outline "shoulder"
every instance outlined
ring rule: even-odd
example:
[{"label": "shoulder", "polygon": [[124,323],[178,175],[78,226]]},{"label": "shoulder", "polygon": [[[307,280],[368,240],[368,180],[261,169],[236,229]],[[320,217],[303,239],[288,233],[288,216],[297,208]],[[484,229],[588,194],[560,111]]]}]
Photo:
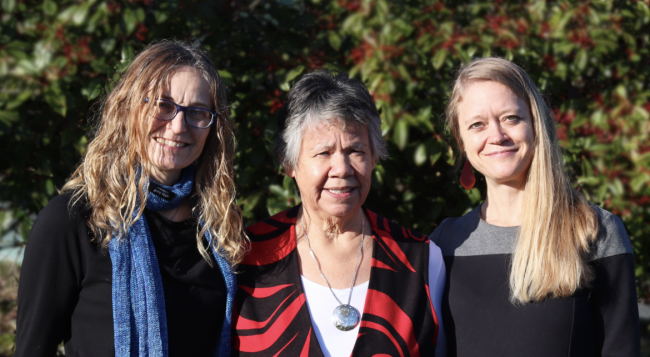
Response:
[{"label": "shoulder", "polygon": [[480,218],[479,212],[480,206],[460,217],[447,218],[431,233],[430,238],[434,243],[440,247],[443,256],[456,255],[480,255],[484,246],[483,241],[477,242],[477,234],[479,234]]},{"label": "shoulder", "polygon": [[591,259],[599,259],[621,254],[632,254],[633,251],[630,240],[621,219],[617,216],[595,205],[593,205],[598,217],[599,228],[596,242],[592,250],[592,255]]},{"label": "shoulder", "polygon": [[45,225],[52,228],[65,226],[70,224],[74,224],[80,219],[84,220],[88,213],[88,209],[85,204],[85,201],[81,200],[73,202],[73,192],[67,192],[53,198],[39,213],[35,222],[35,225]]},{"label": "shoulder", "polygon": [[72,193],[65,193],[52,199],[41,211],[38,215],[35,221],[29,236],[25,253],[25,261],[35,257],[41,262],[55,260],[55,257],[62,257],[76,254],[80,248],[81,241],[89,241],[88,230],[86,221],[88,216],[89,211],[83,202],[73,202],[73,197]]},{"label": "shoulder", "polygon": [[373,230],[379,234],[384,238],[390,237],[394,240],[409,242],[420,242],[425,243],[429,241],[427,236],[403,227],[392,221],[365,208],[365,212],[370,220],[371,225]]},{"label": "shoulder", "polygon": [[456,217],[446,218],[434,231],[430,236],[430,237],[437,245],[440,241],[448,239],[450,234],[453,235],[473,232],[479,224],[480,220],[480,206],[479,206],[460,217]]},{"label": "shoulder", "polygon": [[291,254],[296,247],[296,241],[294,237],[295,232],[294,228],[298,211],[300,206],[295,207],[272,216],[254,224],[246,228],[247,234],[251,242],[249,250],[240,264],[244,265],[263,266],[279,262]]},{"label": "shoulder", "polygon": [[519,227],[503,227],[491,225],[480,219],[480,206],[461,217],[447,219],[432,233],[431,238],[441,249],[443,256],[475,256],[505,254],[512,254],[513,245],[518,235]]},{"label": "shoulder", "polygon": [[261,240],[265,240],[271,237],[276,237],[288,231],[291,226],[295,225],[298,212],[301,206],[299,205],[269,217],[250,226],[246,227],[247,234],[252,241]]}]

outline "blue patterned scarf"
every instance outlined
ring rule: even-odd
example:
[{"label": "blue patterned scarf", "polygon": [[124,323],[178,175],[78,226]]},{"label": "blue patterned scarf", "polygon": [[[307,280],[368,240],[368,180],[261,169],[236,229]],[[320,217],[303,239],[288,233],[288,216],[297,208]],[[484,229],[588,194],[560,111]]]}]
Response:
[{"label": "blue patterned scarf", "polygon": [[[115,357],[149,356],[154,357],[168,357],[167,325],[163,289],[160,271],[148,225],[143,214],[129,229],[126,239],[118,240],[114,235],[109,244],[109,252],[112,263],[112,291]],[[178,207],[184,199],[190,196],[193,186],[194,171],[191,166],[183,170],[181,180],[172,187],[160,185],[152,181],[146,189],[148,192],[146,208],[153,211],[169,210]],[[225,279],[227,290],[226,312],[219,343],[214,355],[219,357],[231,355],[231,343],[230,338],[232,309],[236,283],[234,275],[227,260],[213,248],[213,254]],[[207,240],[211,243],[211,237],[207,235]]]}]

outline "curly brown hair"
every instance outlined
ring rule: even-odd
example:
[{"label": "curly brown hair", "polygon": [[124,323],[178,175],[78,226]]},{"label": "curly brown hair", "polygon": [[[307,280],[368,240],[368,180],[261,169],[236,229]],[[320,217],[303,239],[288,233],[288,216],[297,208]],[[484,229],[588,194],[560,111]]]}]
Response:
[{"label": "curly brown hair", "polygon": [[[97,126],[84,158],[60,192],[73,192],[73,203],[82,199],[91,209],[88,225],[95,237],[105,248],[112,236],[123,237],[131,225],[142,215],[148,197],[143,191],[149,181],[152,163],[148,156],[146,146],[154,119],[147,114],[153,105],[144,101],[144,97],[160,97],[168,81],[178,70],[189,67],[197,71],[208,83],[213,109],[218,112],[217,121],[212,125],[202,153],[196,163],[196,174],[193,198],[196,202],[192,213],[202,224],[197,230],[197,246],[203,257],[210,262],[210,256],[201,241],[206,233],[212,235],[215,248],[225,253],[228,260],[234,265],[241,261],[247,245],[247,239],[244,233],[240,210],[235,201],[235,186],[233,178],[233,161],[235,149],[235,138],[228,114],[225,87],[213,63],[205,52],[195,45],[174,41],[162,41],[150,45],[136,56],[113,90],[101,100],[97,118]],[[137,204],[139,196],[143,200],[142,204]]]}]

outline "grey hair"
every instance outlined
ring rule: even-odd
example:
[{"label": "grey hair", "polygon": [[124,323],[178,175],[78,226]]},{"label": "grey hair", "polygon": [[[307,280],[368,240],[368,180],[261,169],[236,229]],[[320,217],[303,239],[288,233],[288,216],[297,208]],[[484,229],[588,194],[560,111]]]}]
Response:
[{"label": "grey hair", "polygon": [[347,126],[368,128],[369,139],[373,158],[377,161],[388,157],[385,141],[382,136],[381,125],[381,120],[372,97],[363,83],[356,79],[348,77],[347,73],[340,73],[336,74],[326,69],[318,69],[303,76],[293,87],[289,92],[286,105],[287,113],[284,126],[278,136],[275,147],[275,154],[285,170],[296,169],[304,132],[307,127],[314,129],[323,124],[342,124],[344,131]]}]

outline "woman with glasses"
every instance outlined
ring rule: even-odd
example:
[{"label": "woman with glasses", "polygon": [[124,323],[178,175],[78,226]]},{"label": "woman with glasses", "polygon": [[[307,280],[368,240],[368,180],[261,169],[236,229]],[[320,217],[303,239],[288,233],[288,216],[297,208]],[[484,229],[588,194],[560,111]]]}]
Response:
[{"label": "woman with glasses", "polygon": [[224,86],[211,60],[195,46],[174,42],[162,42],[150,46],[138,55],[116,86],[102,102],[98,128],[83,160],[61,191],[40,213],[31,232],[25,254],[19,287],[16,356],[54,356],[58,345],[63,341],[67,356],[229,356],[232,303],[236,284],[230,267],[241,260],[246,242],[235,197],[232,166],[234,139],[228,116]]}]

